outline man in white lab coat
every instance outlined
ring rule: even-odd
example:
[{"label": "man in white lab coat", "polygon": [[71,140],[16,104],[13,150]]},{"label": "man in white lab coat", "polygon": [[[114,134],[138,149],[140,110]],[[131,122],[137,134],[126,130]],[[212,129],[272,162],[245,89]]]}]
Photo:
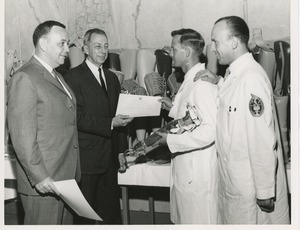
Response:
[{"label": "man in white lab coat", "polygon": [[219,85],[218,100],[217,131],[216,144],[217,148],[220,174],[219,199],[220,223],[225,224],[290,224],[286,180],[282,154],[276,142],[276,136],[274,130],[273,98],[272,89],[268,76],[261,66],[254,60],[252,54],[248,52],[247,45],[249,38],[249,28],[242,18],[231,16],[217,20],[212,31],[212,50],[216,53],[219,64],[230,65],[223,80],[206,70],[198,72],[197,77]]},{"label": "man in white lab coat", "polygon": [[217,93],[217,86],[204,81],[193,82],[196,73],[201,70],[205,70],[205,64],[199,62],[199,56],[203,50],[204,45],[204,41],[201,35],[197,32],[191,29],[182,29],[171,33],[172,37],[172,45],[171,55],[173,59],[173,65],[176,67],[181,67],[185,74],[183,83],[179,89],[173,103],[167,98],[162,99],[163,108],[170,110],[169,116],[175,119],[183,118],[189,108],[193,108],[198,120],[199,125],[192,130],[179,134],[172,134],[158,133],[163,137],[159,140],[159,144],[167,144],[172,154],[171,169],[170,201],[171,217],[172,222],[176,224],[217,224],[217,192],[218,170],[216,150],[214,144],[216,132],[216,119],[217,107],[216,103]]}]

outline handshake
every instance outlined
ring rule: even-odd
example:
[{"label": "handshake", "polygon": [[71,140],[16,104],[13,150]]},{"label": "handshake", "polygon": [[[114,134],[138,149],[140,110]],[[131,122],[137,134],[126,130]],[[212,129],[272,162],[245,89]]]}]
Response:
[{"label": "handshake", "polygon": [[[135,164],[142,163],[146,162],[144,157],[153,150],[160,146],[155,144],[161,137],[157,132],[164,133],[181,134],[186,131],[190,132],[200,125],[202,121],[197,114],[195,108],[191,106],[187,106],[187,110],[185,115],[183,118],[171,121],[157,131],[148,136],[143,142],[139,142],[133,146],[133,148],[127,150],[123,153],[119,153],[119,161],[120,165],[119,172],[124,173],[128,167]],[[169,151],[165,151],[168,155],[170,154]],[[129,162],[129,158],[134,159]]]}]

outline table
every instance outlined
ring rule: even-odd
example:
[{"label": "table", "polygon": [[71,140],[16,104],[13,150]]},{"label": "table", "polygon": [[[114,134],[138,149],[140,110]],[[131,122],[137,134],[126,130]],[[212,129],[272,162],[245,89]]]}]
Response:
[{"label": "table", "polygon": [[[159,165],[154,163],[149,162],[147,163],[133,165],[128,168],[125,173],[118,173],[118,183],[121,187],[122,193],[122,202],[123,224],[129,224],[129,211],[128,186],[139,186],[162,187],[170,187],[170,163],[166,164]],[[153,197],[149,197],[149,207],[150,219],[153,224],[155,222],[154,213],[154,201]]]},{"label": "table", "polygon": [[9,200],[12,199],[17,198],[16,178],[16,159],[6,154],[4,158],[4,168],[5,172],[4,175],[5,183],[5,187],[4,194],[5,200]]},{"label": "table", "polygon": [[[118,173],[118,183],[121,187],[122,195],[122,202],[123,224],[129,224],[129,207],[128,190],[127,186],[138,186],[161,187],[170,187],[170,164],[159,165],[152,163],[148,162],[148,163],[134,165],[128,168],[125,173]],[[286,172],[288,188],[288,192],[291,193],[291,162],[285,165]],[[152,197],[149,197],[149,210],[151,222],[153,223],[155,222],[154,213],[154,201]]]}]

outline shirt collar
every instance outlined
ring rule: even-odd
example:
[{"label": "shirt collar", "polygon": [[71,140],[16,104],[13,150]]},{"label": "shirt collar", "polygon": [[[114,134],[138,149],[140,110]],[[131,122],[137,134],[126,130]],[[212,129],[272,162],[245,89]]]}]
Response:
[{"label": "shirt collar", "polygon": [[36,55],[34,53],[34,56],[42,65],[44,67],[52,74],[53,68],[48,64]]},{"label": "shirt collar", "polygon": [[94,64],[87,58],[86,59],[86,63],[88,66],[92,71],[93,72],[98,72],[98,69],[103,67],[102,66],[102,65],[99,67]]}]

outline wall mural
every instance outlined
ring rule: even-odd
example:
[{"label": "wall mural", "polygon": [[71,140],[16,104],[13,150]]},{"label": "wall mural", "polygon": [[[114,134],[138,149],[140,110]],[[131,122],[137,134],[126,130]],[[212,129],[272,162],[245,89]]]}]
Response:
[{"label": "wall mural", "polygon": [[78,47],[82,47],[83,36],[88,29],[95,28],[100,28],[107,32],[109,17],[109,11],[108,6],[106,0],[82,0],[80,1],[76,1],[75,8],[75,18],[74,22],[75,26],[75,31],[70,34],[71,39],[71,43],[74,43]]}]

